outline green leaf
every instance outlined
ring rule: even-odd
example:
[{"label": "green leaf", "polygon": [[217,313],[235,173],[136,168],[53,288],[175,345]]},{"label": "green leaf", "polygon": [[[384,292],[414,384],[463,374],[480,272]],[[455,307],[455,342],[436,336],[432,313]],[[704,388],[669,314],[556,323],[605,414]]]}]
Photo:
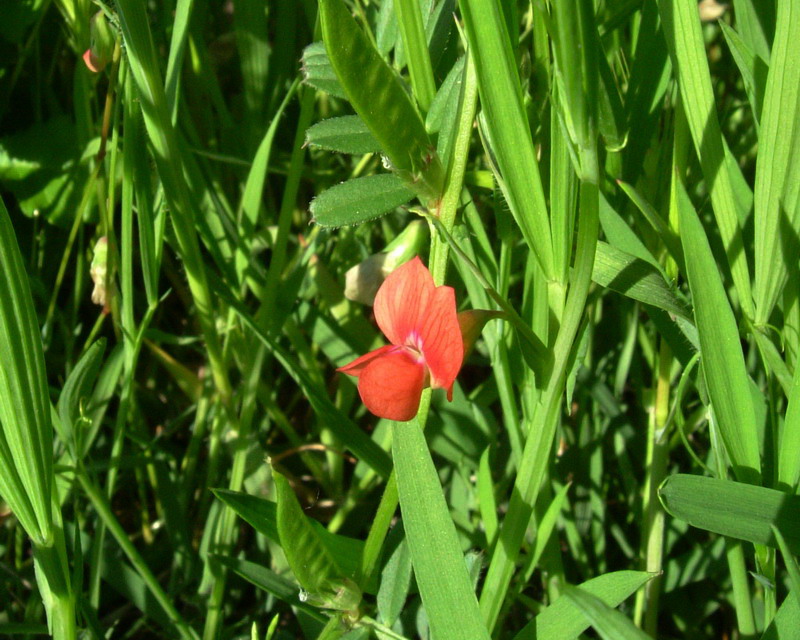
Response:
[{"label": "green leaf", "polygon": [[794,597],[796,601],[800,604],[800,568],[784,537],[778,529],[773,525],[771,529],[780,550],[789,575],[791,588],[789,597]]},{"label": "green leaf", "polygon": [[462,56],[453,66],[436,94],[426,118],[426,128],[431,133],[438,133],[437,151],[444,164],[448,166],[459,113],[461,92],[466,58]]},{"label": "green leaf", "polygon": [[571,586],[566,586],[563,596],[569,599],[583,614],[593,627],[604,640],[641,640],[651,638],[645,633],[636,627],[633,622],[618,611],[610,607],[597,597]]},{"label": "green leaf", "polygon": [[304,49],[302,57],[302,70],[304,79],[306,83],[335,97],[343,99],[347,99],[345,92],[338,80],[329,59],[323,42],[316,42],[309,45]]},{"label": "green leaf", "polygon": [[39,544],[53,544],[51,490],[53,482],[53,436],[41,338],[28,280],[11,221],[4,204],[0,198],[0,493],[15,513],[28,534]]},{"label": "green leaf", "polygon": [[745,90],[757,125],[761,118],[768,67],[765,61],[754,53],[737,32],[722,19],[718,22],[742,77]]},{"label": "green leaf", "polygon": [[501,5],[493,0],[466,0],[460,3],[471,54],[475,63],[480,99],[483,115],[481,121],[487,137],[484,144],[496,160],[498,177],[506,200],[527,244],[533,251],[548,279],[555,279],[552,243],[549,216],[519,79],[515,57],[509,45],[509,40]]},{"label": "green leaf", "polygon": [[778,546],[770,526],[775,526],[780,530],[793,553],[800,553],[800,496],[791,495],[775,490],[732,481],[684,474],[677,474],[667,478],[659,489],[659,496],[664,507],[670,514],[696,527],[731,537],[774,547]]},{"label": "green leaf", "polygon": [[783,640],[789,638],[793,638],[800,626],[800,604],[798,604],[798,598],[790,594],[783,602],[769,626],[761,637],[761,640]]},{"label": "green leaf", "polygon": [[657,307],[677,316],[688,317],[688,309],[665,280],[660,271],[647,262],[624,252],[600,240],[597,245],[592,278],[596,283],[620,293],[628,297]]},{"label": "green leaf", "polygon": [[394,7],[401,36],[406,54],[408,69],[414,95],[417,99],[423,111],[428,110],[436,92],[430,55],[419,0],[394,0]]},{"label": "green leaf", "polygon": [[377,595],[377,605],[381,618],[381,622],[387,626],[391,627],[401,614],[404,605],[411,585],[412,571],[412,564],[410,552],[404,536],[392,552],[381,572],[380,588]]},{"label": "green leaf", "polygon": [[255,563],[240,559],[217,555],[210,555],[213,560],[227,567],[240,576],[264,591],[271,594],[294,607],[303,611],[319,621],[325,622],[328,618],[316,608],[299,598],[299,591],[296,585],[267,568]]},{"label": "green leaf", "polygon": [[605,197],[601,193],[600,200],[599,218],[603,232],[608,243],[617,249],[647,262],[660,271],[662,268],[659,262],[623,217],[610,205]]},{"label": "green leaf", "polygon": [[618,151],[626,146],[628,135],[626,128],[626,116],[619,93],[612,69],[604,52],[596,31],[592,31],[593,44],[598,52],[597,58],[599,75],[599,81],[598,128],[606,147],[610,151]]},{"label": "green leaf", "polygon": [[361,600],[361,592],[356,584],[346,576],[322,542],[317,532],[305,516],[288,481],[279,473],[273,469],[273,477],[275,485],[277,501],[276,519],[279,538],[288,563],[299,583],[307,593],[305,597],[311,603],[321,607],[347,611],[355,609]]},{"label": "green leaf", "polygon": [[312,221],[324,227],[336,227],[359,224],[379,217],[408,202],[414,195],[402,180],[392,174],[380,174],[352,179],[328,189],[313,200],[310,207]]},{"label": "green leaf", "polygon": [[668,46],[679,85],[682,104],[694,144],[710,194],[714,213],[743,311],[750,317],[754,314],[750,278],[731,175],[726,163],[723,138],[716,110],[716,105],[696,1],[692,0],[657,0]]},{"label": "green leaf", "polygon": [[393,423],[393,452],[401,512],[417,581],[432,633],[438,640],[489,639],[489,634],[483,622],[452,519],[443,495],[442,488],[420,425],[416,420],[408,423]]},{"label": "green leaf", "polygon": [[632,186],[624,182],[620,181],[618,184],[635,205],[644,218],[657,233],[671,255],[679,265],[683,265],[684,261],[682,249],[680,242],[675,234],[669,227],[667,223],[649,202]]},{"label": "green leaf", "polygon": [[490,447],[486,447],[481,455],[478,469],[477,482],[478,502],[482,521],[487,541],[487,549],[491,549],[495,542],[498,529],[497,507],[494,492],[494,484],[492,478],[490,462],[491,451]]},{"label": "green leaf", "polygon": [[277,526],[276,506],[274,502],[244,493],[225,489],[212,489],[213,494],[234,511],[257,531],[275,542],[280,543]]},{"label": "green leaf", "polygon": [[678,199],[681,236],[700,343],[702,362],[710,398],[725,446],[738,479],[759,485],[760,461],[755,415],[746,368],[735,317],[730,305],[703,227],[693,207],[684,193]]},{"label": "green leaf", "polygon": [[426,204],[441,197],[444,184],[444,172],[420,116],[393,70],[389,67],[357,24],[341,0],[319,0],[319,14],[323,37],[331,65],[352,106],[370,130],[397,172],[420,196]]},{"label": "green leaf", "polygon": [[800,49],[800,3],[782,0],[777,3],[778,15],[766,86],[761,124],[759,133],[754,196],[755,282],[756,324],[767,323],[780,293],[786,282],[789,265],[797,261],[796,251],[787,251],[786,243],[797,242],[797,212],[791,209],[784,200],[788,185],[795,183],[800,179],[800,155],[793,152],[797,144],[798,122],[800,115]]},{"label": "green leaf", "polygon": [[547,508],[544,515],[539,522],[534,545],[529,563],[533,566],[538,565],[539,560],[551,535],[554,530],[565,501],[566,497],[571,485],[572,484],[568,483],[561,487]]},{"label": "green leaf", "polygon": [[344,116],[324,120],[315,124],[306,131],[306,144],[338,152],[352,154],[361,154],[381,152],[380,146],[373,136],[364,122],[357,116]]},{"label": "green leaf", "polygon": [[[214,495],[232,509],[258,532],[281,545],[277,527],[277,511],[275,502],[241,492],[224,489],[212,489]],[[322,524],[313,519],[306,517],[309,523],[315,530],[321,541],[346,576],[353,579],[358,575],[364,544],[361,540],[329,532]],[[377,585],[371,584],[364,589],[371,593],[377,590]]]},{"label": "green leaf", "polygon": [[[577,637],[588,628],[589,622],[574,601],[566,597],[560,597],[542,611],[515,636],[513,640],[569,640]],[[617,606],[655,576],[651,573],[635,571],[619,571],[602,575],[587,581],[578,586],[578,589],[598,598],[609,607]]]}]

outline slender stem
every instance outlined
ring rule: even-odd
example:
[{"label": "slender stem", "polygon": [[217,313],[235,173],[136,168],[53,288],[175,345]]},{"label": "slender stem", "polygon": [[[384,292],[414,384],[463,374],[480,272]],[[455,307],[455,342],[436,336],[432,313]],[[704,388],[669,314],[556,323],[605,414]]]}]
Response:
[{"label": "slender stem", "polygon": [[[730,538],[726,538],[726,554],[731,580],[738,626],[741,637],[745,640],[751,640],[756,637],[756,625],[744,553],[740,542]],[[727,477],[727,460],[724,448],[720,440],[712,410],[709,416],[710,442],[717,468],[717,477],[722,478]]]},{"label": "slender stem", "polygon": [[[63,531],[59,526],[55,531],[55,539],[52,544],[44,545],[33,544],[34,554],[37,570],[37,580],[42,586],[48,589],[51,597],[50,608],[48,614],[54,640],[74,640],[78,637],[75,616],[75,595],[72,591],[69,579],[68,569],[65,564],[66,556],[62,555],[64,546]],[[43,579],[46,585],[40,583]]]},{"label": "slender stem", "polygon": [[[454,226],[458,206],[461,199],[463,182],[469,155],[469,148],[474,120],[477,108],[477,78],[472,57],[468,55],[465,67],[464,81],[462,87],[461,106],[452,153],[452,159],[448,168],[445,191],[438,210],[438,217],[448,234]],[[431,257],[431,271],[435,284],[441,285],[445,280],[448,256],[448,245],[435,230],[432,234]]]},{"label": "slender stem", "polygon": [[107,500],[86,474],[85,470],[79,467],[76,471],[77,477],[83,488],[85,493],[92,503],[100,518],[140,576],[150,592],[175,626],[182,640],[198,640],[198,635],[185,621],[175,607],[172,599],[166,594],[139,552],[130,540],[128,535],[115,517]]},{"label": "slender stem", "polygon": [[670,371],[672,363],[672,354],[666,342],[662,340],[658,357],[655,406],[648,422],[648,437],[645,467],[646,473],[643,499],[644,527],[642,539],[642,553],[644,557],[644,569],[649,572],[659,574],[647,583],[637,594],[634,621],[653,637],[656,637],[659,597],[662,583],[661,574],[662,568],[665,515],[658,498],[657,491],[666,474],[666,465],[668,457],[668,444],[664,432],[669,414]]},{"label": "slender stem", "polygon": [[726,538],[726,555],[733,588],[733,598],[740,636],[744,640],[750,640],[757,637],[755,617],[753,611],[743,547],[740,541],[730,538]]}]

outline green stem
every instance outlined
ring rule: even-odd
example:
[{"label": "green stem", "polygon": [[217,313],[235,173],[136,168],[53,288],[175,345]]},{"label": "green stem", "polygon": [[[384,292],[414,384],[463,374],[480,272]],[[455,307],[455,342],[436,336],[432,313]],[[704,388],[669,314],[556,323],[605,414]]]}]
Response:
[{"label": "green stem", "polygon": [[659,598],[662,581],[661,576],[662,568],[665,515],[657,494],[658,488],[665,477],[668,454],[668,442],[664,433],[669,414],[670,371],[672,363],[672,353],[666,342],[662,340],[658,360],[655,407],[648,424],[648,437],[645,467],[646,471],[643,500],[643,510],[645,523],[642,539],[642,553],[644,557],[644,569],[649,572],[659,574],[645,585],[637,594],[634,621],[653,637],[656,637]]},{"label": "green stem", "polygon": [[751,640],[757,637],[755,618],[753,611],[743,547],[741,542],[730,538],[726,538],[726,558],[728,563],[733,589],[733,599],[736,612],[739,631],[742,640]]},{"label": "green stem", "polygon": [[102,522],[115,539],[126,556],[140,576],[150,592],[175,626],[182,640],[198,640],[198,635],[185,621],[175,607],[172,599],[165,592],[137,549],[132,543],[128,535],[114,515],[108,502],[99,489],[91,482],[84,469],[79,467],[76,471],[76,475]]},{"label": "green stem", "polygon": [[55,532],[56,540],[51,545],[43,545],[33,544],[34,556],[36,561],[37,581],[42,591],[48,590],[50,599],[50,605],[48,613],[48,620],[52,636],[56,640],[74,640],[78,637],[75,616],[75,597],[70,586],[67,566],[65,565],[66,557],[64,551],[63,529],[57,528]]},{"label": "green stem", "polygon": [[[756,636],[756,624],[743,549],[740,541],[726,537],[726,557],[731,577],[733,596],[739,631],[743,640],[753,640]],[[724,448],[719,438],[715,419],[712,411],[709,416],[710,442],[714,458],[717,464],[717,477],[726,479],[727,475],[726,457]]]},{"label": "green stem", "polygon": [[[469,157],[469,148],[477,107],[477,78],[473,59],[468,55],[465,67],[465,72],[458,123],[456,130],[456,136],[452,151],[452,159],[448,167],[444,193],[438,211],[438,217],[447,232],[452,230],[461,198],[464,177]],[[448,256],[448,244],[434,230],[432,237],[430,267],[435,283],[440,286],[445,280]]]}]

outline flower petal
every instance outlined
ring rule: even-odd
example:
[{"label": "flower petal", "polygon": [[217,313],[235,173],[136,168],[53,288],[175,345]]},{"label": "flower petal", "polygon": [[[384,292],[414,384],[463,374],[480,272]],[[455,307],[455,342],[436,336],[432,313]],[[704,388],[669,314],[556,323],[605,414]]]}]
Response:
[{"label": "flower petal", "polygon": [[372,351],[360,357],[348,364],[337,369],[337,371],[356,377],[360,377],[361,374],[366,366],[375,358],[379,357],[388,351],[397,348],[392,345],[388,345]]},{"label": "flower petal", "polygon": [[407,349],[394,347],[371,360],[363,369],[359,377],[358,390],[364,404],[376,416],[397,421],[411,420],[418,411],[422,390],[425,384],[425,366]]},{"label": "flower petal", "polygon": [[374,306],[375,315],[378,325],[389,340],[394,344],[400,346],[409,344],[409,338],[417,335],[428,310],[429,303],[436,289],[431,275],[418,256],[399,267],[388,276],[376,294]]},{"label": "flower petal", "polygon": [[448,286],[441,286],[436,288],[431,297],[427,310],[418,329],[417,344],[430,371],[432,388],[448,388],[448,399],[452,399],[452,385],[462,365],[464,353],[462,335],[457,315],[454,290]]}]

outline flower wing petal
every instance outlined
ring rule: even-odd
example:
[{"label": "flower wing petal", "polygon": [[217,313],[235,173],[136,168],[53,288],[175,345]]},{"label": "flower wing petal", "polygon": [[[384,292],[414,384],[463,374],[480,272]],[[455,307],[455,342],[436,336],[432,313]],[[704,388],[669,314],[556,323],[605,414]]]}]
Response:
[{"label": "flower wing petal", "polygon": [[391,345],[388,345],[372,351],[337,369],[337,371],[356,377],[359,377],[365,368],[372,360],[381,356],[388,351],[397,348]]},{"label": "flower wing petal", "polygon": [[425,366],[407,350],[402,348],[395,348],[372,359],[363,369],[359,377],[358,390],[364,404],[373,414],[390,420],[401,421],[411,420],[417,413],[425,380]]},{"label": "flower wing petal", "polygon": [[457,314],[454,290],[448,286],[436,287],[432,295],[425,315],[418,329],[418,344],[430,373],[432,388],[448,388],[448,399],[452,399],[452,385],[462,365],[464,352],[462,336]]},{"label": "flower wing petal", "polygon": [[391,343],[400,346],[409,344],[409,338],[417,334],[428,311],[429,304],[436,288],[430,273],[417,256],[399,267],[388,276],[376,294],[374,308],[377,323]]}]

